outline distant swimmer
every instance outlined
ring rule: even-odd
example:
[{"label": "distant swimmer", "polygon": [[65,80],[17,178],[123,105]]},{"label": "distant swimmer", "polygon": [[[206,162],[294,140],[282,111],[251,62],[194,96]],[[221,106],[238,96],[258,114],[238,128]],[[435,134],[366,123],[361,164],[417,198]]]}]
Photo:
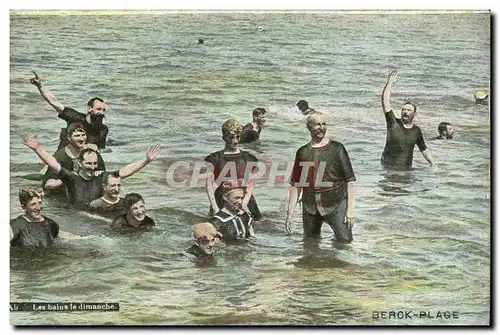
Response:
[{"label": "distant swimmer", "polygon": [[[82,150],[78,158],[79,167],[78,172],[64,168],[52,155],[47,152],[35,138],[22,134],[23,143],[35,152],[39,156],[41,160],[56,172],[65,185],[68,201],[75,206],[85,210],[90,202],[102,196],[103,192],[102,185],[103,181],[104,171],[97,171],[98,161],[97,152],[89,148]],[[150,163],[157,157],[161,150],[160,145],[156,144],[150,147],[146,153],[146,157],[136,162],[130,164],[116,171],[122,180],[134,174]]]},{"label": "distant swimmer", "polygon": [[73,239],[81,239],[82,237],[66,232],[61,231],[57,223],[43,215],[43,193],[31,188],[19,190],[19,201],[25,213],[10,221],[10,247],[47,247],[51,246],[56,238]]},{"label": "distant swimmer", "polygon": [[193,234],[194,238],[194,244],[185,250],[186,253],[193,255],[198,259],[205,258],[213,258],[214,248],[217,242],[222,238],[222,234],[218,232],[212,224],[208,222],[203,222],[195,225]]},{"label": "distant swimmer", "polygon": [[[42,80],[34,71],[35,77],[30,79],[30,83],[36,86],[42,96],[58,113],[58,117],[66,121],[68,126],[72,123],[78,122],[83,124],[86,131],[87,137],[89,143],[97,145],[98,149],[101,150],[105,148],[108,131],[108,127],[103,123],[103,119],[108,109],[107,105],[104,100],[98,97],[95,97],[89,100],[87,104],[87,114],[79,113],[74,109],[63,105],[46,87],[42,85]],[[58,149],[65,147],[69,142],[66,132],[66,128],[62,128],[60,136],[60,141]]]},{"label": "distant swimmer", "polygon": [[296,105],[302,113],[303,115],[307,115],[310,113],[316,112],[315,111],[315,110],[309,107],[309,105],[307,101],[303,100],[299,100]]},{"label": "distant swimmer", "polygon": [[387,127],[386,143],[382,155],[381,162],[384,167],[408,169],[412,167],[414,146],[417,145],[424,158],[433,167],[435,166],[431,152],[426,145],[421,130],[413,121],[417,111],[416,105],[409,101],[404,104],[401,111],[401,119],[396,118],[391,106],[390,101],[392,86],[397,80],[398,70],[392,70],[388,77],[387,82],[382,91],[382,108],[385,116]]},{"label": "distant swimmer", "polygon": [[[96,152],[98,159],[98,163],[97,170],[105,170],[105,164],[100,154],[96,145],[87,143],[87,137],[85,127],[80,123],[71,123],[67,129],[67,133],[69,144],[62,148],[57,150],[54,154],[54,158],[61,164],[61,166],[71,171],[77,171],[79,167],[78,162],[78,157],[83,149],[91,149]],[[52,169],[48,169],[45,175],[45,179],[42,183],[42,188],[45,190],[51,190],[64,187],[63,182],[58,178],[58,174]]]},{"label": "distant swimmer", "polygon": [[446,122],[441,122],[438,126],[438,136],[435,138],[440,140],[449,139],[453,139],[454,130],[451,123]]},{"label": "distant swimmer", "polygon": [[263,31],[265,29],[263,27],[259,27],[258,29],[259,31]]},{"label": "distant swimmer", "polygon": [[106,172],[103,174],[102,183],[104,194],[103,196],[90,202],[89,209],[94,212],[104,215],[116,216],[124,213],[125,209],[124,205],[123,198],[120,198],[121,182],[121,178],[119,174],[115,171],[113,172]]},{"label": "distant swimmer", "polygon": [[354,210],[355,206],[355,185],[356,179],[347,150],[343,144],[326,137],[327,124],[323,113],[316,112],[308,115],[306,119],[306,124],[311,136],[311,141],[297,150],[290,182],[289,199],[285,224],[285,228],[288,233],[292,234],[292,224],[291,217],[294,212],[301,192],[302,192],[302,216],[304,237],[318,238],[321,234],[321,228],[325,221],[334,231],[336,241],[343,243],[352,243],[352,230],[355,218]]},{"label": "distant swimmer", "polygon": [[266,121],[266,110],[263,108],[255,108],[252,113],[253,115],[253,122],[247,124],[243,127],[241,136],[240,143],[249,143],[257,140],[260,138],[260,134]]},{"label": "distant swimmer", "polygon": [[224,205],[221,210],[216,213],[210,221],[214,226],[222,235],[222,241],[227,244],[242,241],[244,241],[250,237],[255,235],[253,228],[253,219],[251,214],[243,210],[243,200],[245,196],[245,188],[243,185],[243,180],[239,180],[236,182],[225,182],[222,184]]},{"label": "distant swimmer", "polygon": [[[214,168],[213,172],[207,179],[206,188],[211,206],[211,213],[215,213],[223,206],[222,185],[217,185],[216,181],[219,179],[221,172],[224,172],[223,177],[232,171],[231,167],[235,167],[236,176],[228,176],[233,180],[247,178],[246,173],[252,173],[255,168],[250,171],[247,170],[247,164],[254,164],[259,161],[254,155],[246,151],[239,149],[238,145],[240,141],[242,130],[240,123],[233,119],[228,119],[222,126],[222,137],[225,143],[224,149],[212,153],[205,157],[205,161],[211,163]],[[248,182],[247,191],[243,203],[244,208],[248,208],[253,217],[256,221],[261,220],[262,216],[253,193],[253,190],[256,183],[256,179],[252,179]]]},{"label": "distant swimmer", "polygon": [[199,44],[204,44],[204,40],[202,39],[198,39],[198,44],[201,45]]},{"label": "distant swimmer", "polygon": [[479,104],[488,105],[489,91],[486,89],[478,89],[474,94],[474,96],[476,104]]},{"label": "distant swimmer", "polygon": [[130,231],[147,230],[151,229],[155,224],[154,220],[150,217],[146,215],[146,211],[145,202],[142,196],[136,193],[130,193],[125,196],[123,200],[124,206],[126,213],[115,218],[112,223],[111,226],[114,230],[118,230],[124,232]]}]

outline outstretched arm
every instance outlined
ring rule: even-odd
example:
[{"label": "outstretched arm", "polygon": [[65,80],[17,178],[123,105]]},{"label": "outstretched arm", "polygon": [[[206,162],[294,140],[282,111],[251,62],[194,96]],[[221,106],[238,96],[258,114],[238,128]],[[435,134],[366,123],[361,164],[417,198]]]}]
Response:
[{"label": "outstretched arm", "polygon": [[255,188],[256,181],[255,179],[251,179],[248,184],[247,186],[246,193],[243,199],[242,203],[243,209],[249,213],[248,204],[253,194],[254,186]]},{"label": "outstretched arm", "polygon": [[130,164],[124,167],[119,170],[119,174],[122,179],[126,178],[134,174],[147,165],[157,157],[161,150],[161,148],[159,144],[154,144],[156,145],[153,145],[148,149],[147,154],[145,158],[136,162]]},{"label": "outstretched arm", "polygon": [[397,80],[398,71],[399,70],[395,69],[390,72],[390,73],[382,92],[382,104],[383,112],[386,113],[393,109],[392,108],[390,102],[390,101],[392,86]]},{"label": "outstretched arm", "polygon": [[292,234],[291,223],[291,217],[295,209],[298,202],[298,198],[302,190],[294,186],[291,186],[289,192],[289,198],[287,211],[286,216],[285,224],[285,228],[288,234]]},{"label": "outstretched arm", "polygon": [[206,187],[207,195],[209,199],[213,212],[212,214],[218,213],[219,209],[217,203],[215,199],[215,189],[216,187],[214,179],[215,175],[211,172],[206,180]]},{"label": "outstretched arm", "polygon": [[65,107],[62,103],[58,101],[56,97],[45,87],[42,85],[42,81],[40,77],[38,76],[36,72],[33,71],[35,77],[34,77],[30,79],[30,83],[36,86],[38,89],[41,95],[58,113],[62,113]]},{"label": "outstretched arm", "polygon": [[430,165],[431,167],[435,167],[435,164],[432,157],[432,153],[428,148],[423,151],[421,151],[421,152],[423,156]]},{"label": "outstretched arm", "polygon": [[35,151],[35,152],[42,160],[46,164],[51,168],[58,174],[61,170],[61,166],[59,162],[55,158],[55,157],[48,153],[40,144],[36,139],[25,134],[21,134],[22,142],[31,149]]}]

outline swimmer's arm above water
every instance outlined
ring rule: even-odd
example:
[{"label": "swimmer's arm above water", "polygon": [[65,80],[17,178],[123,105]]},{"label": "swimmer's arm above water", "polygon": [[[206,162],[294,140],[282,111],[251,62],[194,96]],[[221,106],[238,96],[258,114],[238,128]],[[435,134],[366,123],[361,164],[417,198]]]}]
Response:
[{"label": "swimmer's arm above water", "polygon": [[9,226],[10,231],[9,236],[10,234],[10,240],[11,242],[14,238],[14,234],[11,226]]},{"label": "swimmer's arm above water", "polygon": [[212,173],[210,173],[208,178],[206,180],[206,187],[207,195],[213,211],[213,215],[219,211],[215,198],[215,183],[214,179],[215,175]]},{"label": "swimmer's arm above water", "polygon": [[383,113],[387,113],[392,110],[391,104],[390,101],[392,86],[397,80],[398,71],[399,70],[395,69],[390,72],[390,73],[382,92],[382,103]]},{"label": "swimmer's arm above water", "polygon": [[244,210],[248,212],[249,212],[248,205],[249,202],[252,196],[254,187],[255,187],[256,181],[255,179],[251,179],[248,184],[247,187],[246,193],[243,199],[242,204]]},{"label": "swimmer's arm above water", "polygon": [[421,152],[423,156],[430,165],[431,167],[435,167],[436,166],[433,160],[432,155],[432,153],[428,148]]},{"label": "swimmer's arm above water", "polygon": [[126,178],[134,174],[140,170],[151,162],[157,157],[161,150],[160,144],[153,144],[148,150],[145,158],[138,161],[130,164],[124,167],[119,170],[119,174],[122,179]]},{"label": "swimmer's arm above water", "polygon": [[57,173],[61,172],[61,166],[54,156],[47,152],[35,138],[22,133],[21,136],[24,145],[28,146],[30,149],[34,150],[36,154],[40,157],[42,161],[55,171]]},{"label": "swimmer's arm above water", "polygon": [[84,237],[67,232],[63,231],[59,231],[58,236],[59,238],[64,239],[70,240],[77,239],[86,239],[95,237],[93,235],[85,236]]},{"label": "swimmer's arm above water", "polygon": [[289,192],[289,199],[287,211],[286,215],[285,228],[288,234],[292,234],[291,225],[291,216],[292,216],[298,202],[299,197],[301,193],[302,189],[294,186],[291,186]]},{"label": "swimmer's arm above water", "polygon": [[37,87],[41,95],[58,113],[62,113],[65,107],[62,103],[58,101],[56,97],[45,87],[42,85],[42,81],[40,77],[38,76],[36,72],[32,71],[35,75],[36,76],[30,79],[30,83]]}]

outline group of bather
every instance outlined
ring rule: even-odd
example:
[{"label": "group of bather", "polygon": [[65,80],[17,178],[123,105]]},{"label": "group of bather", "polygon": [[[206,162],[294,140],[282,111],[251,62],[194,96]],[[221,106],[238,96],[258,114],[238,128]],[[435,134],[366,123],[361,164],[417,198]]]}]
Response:
[{"label": "group of bather", "polygon": [[[36,74],[30,81],[36,87],[43,98],[57,111],[59,117],[67,123],[61,132],[58,150],[52,155],[33,137],[22,134],[23,143],[37,154],[48,167],[41,185],[42,190],[31,188],[19,190],[19,201],[25,213],[10,221],[10,236],[11,246],[50,246],[55,238],[82,238],[72,234],[60,231],[57,223],[42,214],[44,193],[63,192],[68,202],[77,208],[112,218],[111,228],[120,231],[137,231],[150,230],[156,222],[146,214],[145,200],[140,194],[132,193],[119,197],[122,181],[148,165],[160,154],[161,148],[159,144],[153,144],[147,151],[144,158],[114,171],[107,171],[101,152],[106,146],[108,127],[102,122],[108,107],[103,99],[96,97],[88,101],[86,114],[65,106],[43,85],[40,77]],[[305,237],[319,237],[323,223],[328,223],[334,232],[336,240],[342,243],[351,243],[354,223],[355,193],[355,175],[346,149],[342,143],[326,137],[327,124],[324,114],[309,107],[307,101],[301,99],[296,105],[304,116],[312,140],[297,150],[291,177],[285,226],[287,232],[293,232],[292,214],[298,203],[302,204],[303,233]],[[235,119],[226,120],[222,126],[222,134],[225,145],[223,149],[212,153],[204,159],[214,167],[206,181],[206,188],[210,206],[210,221],[194,224],[194,244],[185,251],[197,257],[212,257],[214,245],[220,240],[226,244],[243,242],[254,236],[254,224],[263,218],[253,193],[255,180],[246,178],[247,164],[259,160],[252,153],[239,149],[239,144],[259,140],[268,112],[263,108],[257,108],[252,111],[253,121],[243,126]],[[382,106],[387,126],[386,144],[382,154],[381,163],[386,168],[411,168],[415,144],[431,166],[435,166],[431,153],[426,145],[420,128],[413,122],[418,108],[411,102],[405,102],[401,110],[401,118],[396,118],[391,106],[390,97],[393,83],[397,80],[398,70],[392,70],[382,92]],[[217,182],[227,163],[236,165],[236,177],[228,181]],[[438,126],[439,139],[453,139],[453,129],[450,123],[444,122]]]}]

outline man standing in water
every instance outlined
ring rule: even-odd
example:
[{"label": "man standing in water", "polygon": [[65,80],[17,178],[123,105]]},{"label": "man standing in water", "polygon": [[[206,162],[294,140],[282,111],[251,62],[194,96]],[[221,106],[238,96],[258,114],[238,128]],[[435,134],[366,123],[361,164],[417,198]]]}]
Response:
[{"label": "man standing in water", "polygon": [[253,122],[245,125],[242,129],[242,133],[240,143],[249,143],[258,140],[261,132],[266,121],[266,110],[263,108],[255,108],[252,113],[253,115]]},{"label": "man standing in water", "polygon": [[325,118],[322,113],[315,112],[306,116],[307,127],[311,136],[311,141],[307,144],[298,149],[292,173],[288,207],[285,226],[288,233],[292,233],[291,217],[295,209],[300,193],[303,192],[302,200],[303,208],[303,231],[305,237],[319,237],[323,222],[328,223],[333,230],[337,241],[343,243],[350,243],[352,239],[352,228],[354,224],[355,189],[355,177],[348,154],[342,143],[330,139],[325,136],[327,129]]},{"label": "man standing in water", "polygon": [[391,106],[390,101],[392,86],[397,80],[398,70],[392,70],[382,92],[382,106],[386,121],[387,127],[386,143],[382,155],[381,162],[384,167],[400,169],[407,169],[412,167],[413,153],[416,144],[428,163],[433,167],[435,166],[430,151],[426,145],[420,128],[415,125],[413,121],[417,111],[417,107],[411,102],[406,102],[402,107],[400,119],[396,118]]},{"label": "man standing in water", "polygon": [[[58,113],[58,117],[66,121],[68,126],[72,123],[78,122],[83,124],[85,130],[87,135],[88,143],[95,144],[101,150],[105,148],[107,135],[108,135],[108,127],[102,122],[105,114],[107,111],[107,106],[103,99],[96,97],[89,100],[87,106],[87,114],[79,113],[74,109],[63,105],[46,87],[42,85],[42,80],[34,71],[35,77],[30,79],[30,83],[37,87],[41,95]],[[62,128],[60,136],[60,141],[58,149],[65,147],[69,142],[66,132],[66,128]]]}]

